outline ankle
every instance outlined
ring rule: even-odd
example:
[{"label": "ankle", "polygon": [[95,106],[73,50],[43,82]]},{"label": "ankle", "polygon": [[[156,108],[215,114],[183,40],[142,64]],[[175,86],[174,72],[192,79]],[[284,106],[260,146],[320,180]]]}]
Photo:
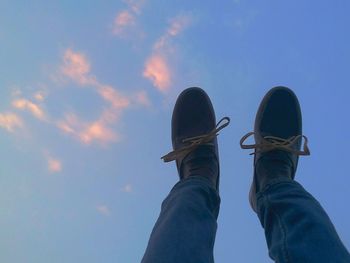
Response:
[{"label": "ankle", "polygon": [[187,155],[184,159],[182,163],[180,171],[181,177],[183,179],[194,176],[198,176],[207,178],[214,185],[212,186],[216,187],[217,180],[219,172],[219,164],[215,154],[211,146],[206,145],[202,145],[192,152]]},{"label": "ankle", "polygon": [[294,176],[292,161],[287,157],[289,156],[279,151],[274,151],[266,154],[256,162],[255,169],[256,193],[262,190],[268,185],[275,181],[277,181],[280,179],[288,179],[292,180]]}]

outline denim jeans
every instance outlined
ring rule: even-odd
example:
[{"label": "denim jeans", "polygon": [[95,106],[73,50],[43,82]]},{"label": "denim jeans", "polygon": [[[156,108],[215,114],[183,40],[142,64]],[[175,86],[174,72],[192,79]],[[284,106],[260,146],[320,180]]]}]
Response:
[{"label": "denim jeans", "polygon": [[[277,262],[316,263],[350,263],[350,255],[340,240],[329,218],[318,202],[297,182],[286,178],[282,178],[273,182],[267,186],[257,195],[258,215],[265,232],[270,257]],[[213,252],[220,202],[219,195],[207,179],[199,176],[193,176],[181,181],[176,184],[162,204],[161,212],[152,232],[142,263],[214,263]]]}]

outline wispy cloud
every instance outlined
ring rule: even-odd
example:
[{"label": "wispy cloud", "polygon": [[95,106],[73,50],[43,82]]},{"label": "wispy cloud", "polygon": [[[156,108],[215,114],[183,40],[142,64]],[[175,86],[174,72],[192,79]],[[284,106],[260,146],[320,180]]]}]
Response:
[{"label": "wispy cloud", "polygon": [[14,113],[0,113],[0,127],[5,129],[9,132],[14,132],[15,130],[15,129],[23,127],[23,122],[21,118],[17,115]]},{"label": "wispy cloud", "polygon": [[79,52],[76,52],[70,49],[67,49],[63,58],[63,64],[61,67],[63,75],[82,86],[88,86],[94,89],[98,95],[104,100],[106,104],[99,118],[93,121],[84,121],[77,117],[74,113],[67,113],[65,119],[58,122],[57,125],[64,133],[73,135],[74,137],[79,139],[83,144],[90,144],[94,142],[105,144],[118,141],[121,137],[110,127],[113,125],[119,120],[119,117],[125,109],[129,107],[131,102],[129,98],[121,94],[121,92],[111,86],[100,82],[92,72],[90,63],[86,56]]},{"label": "wispy cloud", "polygon": [[63,64],[61,67],[63,75],[69,78],[77,83],[82,86],[89,86],[94,87],[101,98],[108,102],[115,108],[119,109],[126,108],[129,104],[129,100],[125,97],[113,87],[99,82],[95,75],[91,73],[91,68],[90,63],[86,56],[79,52],[76,52],[68,48],[65,52],[63,59]]},{"label": "wispy cloud", "polygon": [[190,23],[190,17],[187,15],[180,15],[172,19],[169,27],[167,31],[167,33],[168,35],[173,37],[176,36],[182,32]]},{"label": "wispy cloud", "polygon": [[41,120],[45,120],[46,117],[43,109],[37,104],[27,99],[21,98],[22,99],[17,99],[12,102],[12,106],[17,109],[26,110],[28,111],[37,118]]},{"label": "wispy cloud", "polygon": [[174,48],[172,44],[171,40],[177,36],[189,25],[190,21],[189,16],[180,15],[171,20],[170,24],[164,34],[157,40],[153,46],[152,52],[148,59],[146,60],[144,69],[143,76],[151,81],[153,85],[160,91],[164,93],[164,92],[168,91],[172,84],[173,77],[173,73],[171,69],[170,61],[174,53]]},{"label": "wispy cloud", "polygon": [[113,112],[105,111],[98,120],[91,122],[85,122],[81,120],[75,115],[71,113],[66,115],[65,119],[58,122],[57,125],[64,133],[69,134],[80,140],[83,143],[88,145],[95,142],[106,145],[111,142],[116,142],[121,137],[109,127],[107,123],[113,122],[117,119]]},{"label": "wispy cloud", "polygon": [[97,211],[101,214],[105,216],[109,216],[111,212],[108,206],[103,204],[99,205],[96,208]]}]

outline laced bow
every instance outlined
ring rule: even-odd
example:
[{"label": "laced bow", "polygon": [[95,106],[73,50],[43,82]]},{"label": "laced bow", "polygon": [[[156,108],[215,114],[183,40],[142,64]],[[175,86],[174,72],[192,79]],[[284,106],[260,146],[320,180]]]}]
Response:
[{"label": "laced bow", "polygon": [[223,117],[216,125],[216,126],[213,130],[206,134],[201,135],[183,139],[182,143],[188,144],[180,148],[170,152],[162,157],[161,158],[165,162],[169,162],[183,157],[197,148],[198,146],[203,145],[209,145],[212,140],[217,136],[219,135],[218,132],[229,125],[230,121],[230,117]]},{"label": "laced bow", "polygon": [[[242,149],[255,149],[255,151],[249,155],[253,155],[259,153],[266,152],[274,150],[281,150],[289,152],[295,154],[299,156],[303,156],[310,155],[310,151],[308,147],[308,138],[303,135],[292,136],[292,137],[286,139],[278,137],[272,136],[266,136],[262,138],[261,143],[257,144],[244,145],[243,143],[251,136],[255,134],[255,132],[249,132],[240,139],[240,145]],[[298,143],[299,139],[304,139],[303,150],[298,150],[293,148],[293,144],[294,145]]]}]

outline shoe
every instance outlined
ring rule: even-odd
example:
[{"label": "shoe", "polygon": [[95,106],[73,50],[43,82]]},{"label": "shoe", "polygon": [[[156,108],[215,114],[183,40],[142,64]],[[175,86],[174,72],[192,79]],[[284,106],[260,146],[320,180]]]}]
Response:
[{"label": "shoe", "polygon": [[203,89],[195,87],[184,90],[178,97],[173,111],[172,120],[172,144],[174,150],[161,158],[166,162],[176,160],[177,169],[181,181],[191,176],[198,175],[207,177],[212,182],[214,187],[218,190],[219,184],[219,159],[217,139],[218,132],[229,124],[230,120],[227,116],[216,125],[215,113],[210,99]]},{"label": "shoe", "polygon": [[[250,204],[253,210],[257,213],[257,205],[256,194],[263,189],[274,180],[283,177],[294,179],[298,163],[299,156],[304,155],[311,155],[307,145],[308,141],[307,137],[302,134],[302,118],[300,106],[297,98],[293,91],[285,87],[275,87],[268,92],[263,99],[260,105],[256,115],[254,131],[243,136],[240,142],[241,148],[246,149],[254,149],[254,175],[252,184],[249,195]],[[254,134],[255,144],[249,145],[244,145],[244,141]],[[304,142],[303,151],[300,150],[303,138]]]}]

